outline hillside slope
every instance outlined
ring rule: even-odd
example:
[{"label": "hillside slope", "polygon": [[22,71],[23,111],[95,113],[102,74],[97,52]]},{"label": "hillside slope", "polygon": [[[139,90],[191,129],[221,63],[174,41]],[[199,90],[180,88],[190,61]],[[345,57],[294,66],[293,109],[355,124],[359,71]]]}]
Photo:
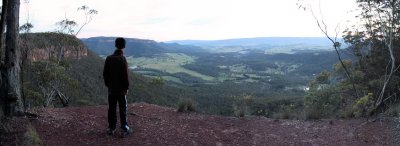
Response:
[{"label": "hillside slope", "polygon": [[368,123],[361,119],[308,121],[288,120],[276,120],[260,117],[254,117],[238,118],[206,115],[195,113],[178,113],[174,109],[141,103],[129,105],[128,109],[129,117],[129,123],[135,129],[135,133],[127,138],[121,139],[117,133],[115,136],[108,136],[105,132],[107,125],[106,114],[107,106],[56,108],[42,108],[32,109],[31,112],[36,113],[40,116],[32,122],[44,144],[45,145],[152,145],[215,145],[219,146],[226,145],[239,145],[243,146],[252,145],[394,145],[393,135],[391,129],[391,122],[387,121],[373,122]]},{"label": "hillside slope", "polygon": [[[107,104],[107,90],[104,84],[102,75],[104,60],[89,50],[88,52],[88,56],[82,58],[71,62],[71,68],[67,71],[72,77],[78,81],[78,85],[77,90],[70,91],[66,91],[71,98],[73,105],[90,105]],[[182,92],[180,89],[163,84],[164,85],[154,84],[152,79],[146,77],[136,73],[130,73],[130,84],[128,96],[128,102],[142,101],[151,103],[170,106],[174,106],[178,100],[175,93]]]},{"label": "hillside slope", "polygon": [[[43,106],[45,98],[41,85],[46,86],[50,82],[60,82],[59,86],[59,90],[70,99],[69,101],[71,106],[107,104],[107,90],[104,84],[102,75],[104,60],[92,51],[80,40],[74,36],[56,33],[29,33],[21,36],[22,40],[21,47],[26,54],[27,62],[23,68],[24,76],[24,90],[26,98],[26,104],[34,106]],[[129,89],[128,102],[135,102],[140,101],[169,106],[175,106],[178,100],[176,94],[184,92],[182,89],[163,84],[156,84],[152,79],[133,72],[130,76],[130,81],[131,85]],[[63,70],[56,74],[57,78],[52,78],[42,75],[49,78],[42,79],[38,74],[46,74],[41,71],[56,72],[48,68],[48,64],[52,65],[56,68],[60,68]],[[61,106],[58,100],[52,100],[53,106]],[[111,52],[115,50],[112,48],[107,48]],[[72,85],[67,84],[71,79]],[[41,63],[45,65],[40,66]]]}]

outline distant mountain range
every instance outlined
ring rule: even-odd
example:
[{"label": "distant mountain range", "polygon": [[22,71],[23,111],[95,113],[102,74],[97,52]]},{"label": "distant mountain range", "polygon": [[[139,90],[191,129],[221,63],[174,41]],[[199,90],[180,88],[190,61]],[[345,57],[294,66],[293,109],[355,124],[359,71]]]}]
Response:
[{"label": "distant mountain range", "polygon": [[[216,48],[220,51],[226,49],[230,50],[232,46],[241,47],[239,50],[253,49],[266,51],[264,50],[272,51],[276,53],[283,53],[295,50],[324,50],[332,48],[332,44],[326,37],[259,37],[257,38],[241,38],[237,39],[215,40],[179,40],[162,42],[158,42],[151,40],[131,38],[126,38],[127,42],[125,50],[125,54],[131,56],[150,56],[162,53],[188,53],[210,51],[215,51]],[[115,48],[114,43],[116,37],[93,37],[81,39],[83,43],[85,43],[87,47],[97,54],[102,55],[107,55],[112,54]]]},{"label": "distant mountain range", "polygon": [[[174,43],[169,43],[157,42],[153,40],[149,40],[132,38],[125,38],[126,40],[126,47],[124,52],[126,55],[133,56],[150,56],[156,54],[163,53],[184,52],[182,53],[189,51],[189,50],[194,51],[199,51],[203,50],[201,48],[192,46],[186,45],[185,46]],[[117,37],[92,37],[90,38],[85,38],[81,39],[83,43],[85,43],[88,48],[96,53],[96,54],[101,55],[108,55],[113,53],[115,49],[114,42],[116,38]]]},{"label": "distant mountain range", "polygon": [[325,46],[332,46],[332,44],[327,38],[323,37],[258,37],[256,38],[240,38],[236,39],[214,40],[180,40],[168,41],[165,43],[177,43],[183,45],[208,46],[220,47],[223,46],[277,46],[298,45],[304,45]]}]

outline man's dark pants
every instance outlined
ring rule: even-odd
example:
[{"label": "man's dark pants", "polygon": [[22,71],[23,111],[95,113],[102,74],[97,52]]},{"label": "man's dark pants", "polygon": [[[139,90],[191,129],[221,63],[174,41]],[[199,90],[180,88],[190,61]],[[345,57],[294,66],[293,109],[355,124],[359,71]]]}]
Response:
[{"label": "man's dark pants", "polygon": [[111,129],[115,129],[117,121],[116,108],[118,102],[119,108],[120,117],[121,127],[122,129],[126,130],[128,126],[126,117],[127,115],[127,103],[126,96],[122,95],[109,95],[108,97],[109,107],[108,112],[108,116],[109,128]]}]

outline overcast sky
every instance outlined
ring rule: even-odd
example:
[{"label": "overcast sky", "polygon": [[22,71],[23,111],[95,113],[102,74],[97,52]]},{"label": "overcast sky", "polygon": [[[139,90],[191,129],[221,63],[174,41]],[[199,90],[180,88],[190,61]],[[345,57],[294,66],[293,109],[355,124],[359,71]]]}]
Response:
[{"label": "overcast sky", "polygon": [[[67,17],[81,23],[84,17],[84,15],[76,11],[79,6],[86,5],[94,9],[98,10],[98,14],[90,24],[85,27],[78,37],[83,38],[98,36],[117,36],[157,40],[158,41],[193,39],[209,40],[216,39],[241,38],[252,37],[270,37],[274,36],[289,37],[303,37],[324,36],[319,30],[311,14],[302,10],[298,9],[297,0],[30,0],[27,6],[25,0],[21,0],[20,24],[25,23],[28,15],[27,10],[29,10],[29,19],[34,26],[33,32],[55,31],[55,23]],[[323,17],[332,31],[339,23],[343,29],[348,25],[346,21],[355,17],[349,12],[356,8],[355,0],[310,0],[318,13],[320,5]]]}]

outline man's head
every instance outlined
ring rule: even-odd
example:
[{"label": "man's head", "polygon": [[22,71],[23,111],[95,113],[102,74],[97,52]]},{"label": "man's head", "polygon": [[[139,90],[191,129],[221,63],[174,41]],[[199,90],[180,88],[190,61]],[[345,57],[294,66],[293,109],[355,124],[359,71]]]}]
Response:
[{"label": "man's head", "polygon": [[120,37],[118,37],[117,39],[116,37],[115,43],[115,47],[118,49],[124,49],[126,44],[126,42],[124,38]]}]

